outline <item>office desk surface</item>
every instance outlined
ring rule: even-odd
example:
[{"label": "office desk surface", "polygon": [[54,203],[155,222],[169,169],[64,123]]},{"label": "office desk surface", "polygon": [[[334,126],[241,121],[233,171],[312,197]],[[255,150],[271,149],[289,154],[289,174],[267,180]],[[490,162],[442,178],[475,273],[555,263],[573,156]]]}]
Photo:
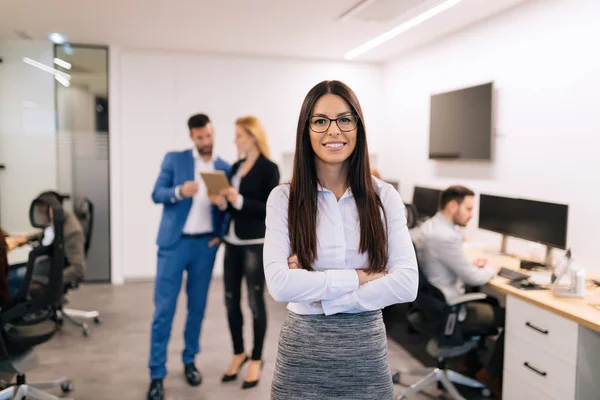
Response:
[{"label": "office desk surface", "polygon": [[[573,298],[555,297],[550,290],[522,290],[508,284],[508,279],[498,276],[488,283],[490,287],[499,292],[516,297],[523,300],[557,314],[595,331],[600,333],[600,310],[589,305],[589,303],[600,303],[600,287],[594,286],[586,285],[586,296],[583,298]],[[519,268],[520,262],[517,258],[506,256],[500,256],[492,255],[483,249],[471,248],[465,250],[470,259],[482,257],[488,259],[491,263],[516,270],[525,273],[531,272]]]}]

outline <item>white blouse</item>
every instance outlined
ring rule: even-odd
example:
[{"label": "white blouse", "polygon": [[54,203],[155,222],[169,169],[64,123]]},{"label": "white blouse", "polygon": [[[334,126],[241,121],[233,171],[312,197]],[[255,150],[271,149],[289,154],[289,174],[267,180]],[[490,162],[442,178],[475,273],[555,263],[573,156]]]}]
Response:
[{"label": "white blouse", "polygon": [[272,191],[267,202],[266,229],[264,252],[264,267],[268,291],[277,302],[289,302],[288,309],[296,314],[319,314],[354,313],[381,309],[389,305],[415,301],[418,285],[418,273],[415,253],[406,224],[404,205],[397,191],[390,185],[374,178],[375,186],[387,214],[388,230],[388,256],[387,275],[383,277],[359,286],[358,275],[355,270],[367,268],[368,253],[359,254],[360,226],[356,203],[349,188],[338,202],[334,193],[319,186],[318,192],[317,239],[317,258],[313,265],[314,271],[289,268],[287,260],[291,255],[288,224],[289,185],[280,185]]},{"label": "white blouse", "polygon": [[[245,245],[255,245],[264,243],[264,238],[252,239],[239,239],[235,233],[235,218],[230,221],[229,229],[223,240],[227,243],[240,246]],[[231,205],[236,209],[241,210],[242,209],[244,200],[243,196],[239,192],[242,178],[241,174],[242,168],[245,162],[241,162],[235,174],[231,178],[231,186],[235,188],[238,192],[238,196],[236,202]],[[221,211],[224,211],[228,208],[226,207]]]}]

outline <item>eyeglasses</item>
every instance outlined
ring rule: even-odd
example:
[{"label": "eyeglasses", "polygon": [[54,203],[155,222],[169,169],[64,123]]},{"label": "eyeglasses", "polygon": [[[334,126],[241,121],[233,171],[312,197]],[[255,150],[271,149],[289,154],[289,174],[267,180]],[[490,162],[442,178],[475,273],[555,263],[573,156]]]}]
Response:
[{"label": "eyeglasses", "polygon": [[331,122],[335,121],[339,129],[343,132],[349,132],[355,129],[357,125],[358,121],[358,116],[349,114],[341,116],[335,119],[331,119],[327,117],[323,116],[315,116],[308,118],[309,126],[312,131],[316,133],[324,133],[330,128]]}]

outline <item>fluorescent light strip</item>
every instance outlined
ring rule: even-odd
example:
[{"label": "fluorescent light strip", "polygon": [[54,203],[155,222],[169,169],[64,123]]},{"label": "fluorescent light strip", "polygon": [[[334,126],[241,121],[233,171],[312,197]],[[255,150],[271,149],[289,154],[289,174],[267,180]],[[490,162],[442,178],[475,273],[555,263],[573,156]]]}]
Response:
[{"label": "fluorescent light strip", "polygon": [[446,1],[424,12],[381,35],[346,53],[345,59],[350,60],[384,43],[418,25],[444,11],[461,2],[463,0],[446,0]]},{"label": "fluorescent light strip", "polygon": [[61,76],[66,79],[70,79],[71,77],[70,75],[56,69],[48,66],[44,64],[26,57],[24,57],[22,61],[26,63],[40,69],[44,71],[52,74]]},{"label": "fluorescent light strip", "polygon": [[63,86],[68,87],[70,86],[70,81],[62,76],[57,74],[55,76],[56,81],[57,81],[63,85]]},{"label": "fluorescent light strip", "polygon": [[57,65],[66,69],[68,69],[70,70],[72,66],[71,64],[59,58],[54,58],[53,62]]}]

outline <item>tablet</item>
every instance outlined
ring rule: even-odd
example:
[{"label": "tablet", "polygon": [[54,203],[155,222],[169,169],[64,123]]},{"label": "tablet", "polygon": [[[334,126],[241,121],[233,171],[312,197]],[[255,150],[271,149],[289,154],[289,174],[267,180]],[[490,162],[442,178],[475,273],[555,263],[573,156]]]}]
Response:
[{"label": "tablet", "polygon": [[212,172],[201,172],[200,174],[207,187],[209,194],[219,194],[221,190],[225,189],[230,187],[229,181],[224,171],[216,171]]}]

